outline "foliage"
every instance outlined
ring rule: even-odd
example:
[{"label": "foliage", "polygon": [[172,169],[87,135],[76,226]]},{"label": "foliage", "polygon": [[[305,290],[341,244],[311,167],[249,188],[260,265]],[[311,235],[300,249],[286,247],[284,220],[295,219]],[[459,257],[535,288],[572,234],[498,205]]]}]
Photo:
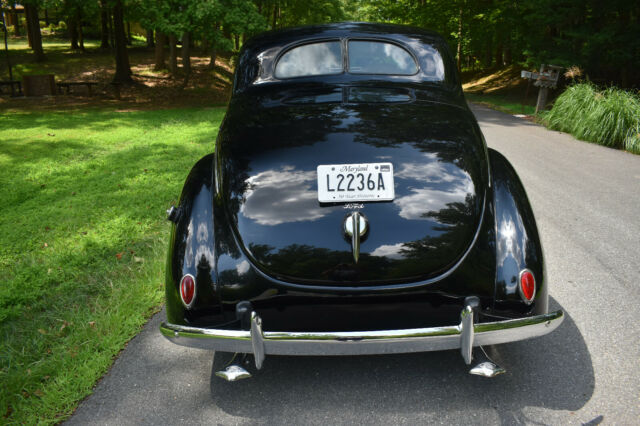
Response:
[{"label": "foliage", "polygon": [[[527,0],[523,1],[503,0],[211,0],[123,0],[125,19],[130,22],[140,22],[144,28],[157,30],[180,39],[184,32],[190,32],[192,40],[204,41],[220,50],[230,50],[238,46],[239,41],[266,29],[278,29],[292,26],[351,20],[408,24],[430,29],[443,34],[459,57],[459,66],[466,68],[483,69],[518,63],[537,69],[541,63],[582,67],[592,81],[615,82],[624,87],[640,86],[640,24],[640,2],[633,0]],[[101,3],[112,9],[115,0],[90,1],[82,0],[27,0],[73,23],[93,26],[88,32],[99,33]]]},{"label": "foliage", "polygon": [[517,2],[510,0],[355,0],[360,6],[358,14],[368,20],[410,24],[438,31],[446,37],[453,47],[460,46],[462,66],[483,68],[506,65],[516,61],[537,68],[542,62],[566,66],[577,65],[585,69],[591,78],[606,81],[616,81],[625,86],[640,85],[640,77],[636,70],[640,68],[640,8],[640,2],[632,0],[546,0]]},{"label": "foliage", "polygon": [[617,148],[626,148],[633,152],[640,153],[638,141],[640,137],[640,96],[615,88],[600,90],[591,83],[580,83],[570,87],[558,97],[550,111],[543,113],[542,118],[550,128],[570,133],[579,139]]},{"label": "foliage", "polygon": [[224,34],[253,34],[266,29],[266,23],[251,0],[196,0],[188,2],[173,0],[130,0],[130,8],[139,19],[144,27],[154,29],[168,35],[172,35],[178,38],[185,32],[191,33],[195,38],[205,40],[223,50],[232,50],[232,41]]},{"label": "foliage", "polygon": [[219,109],[143,111],[126,113],[102,110],[67,113],[16,113],[0,115],[0,195],[6,202],[0,227],[0,404],[1,423],[58,423],[71,413],[78,401],[88,395],[98,378],[107,371],[113,359],[162,302],[164,264],[168,232],[164,211],[177,198],[184,179],[193,163],[211,150],[224,110]]},{"label": "foliage", "polygon": [[640,154],[640,124],[636,124],[636,125],[630,128],[625,140],[624,148],[628,151],[636,154]]},{"label": "foliage", "polygon": [[344,4],[339,0],[318,0],[314,1],[302,0],[282,0],[271,1],[267,0],[259,3],[263,3],[263,15],[267,20],[271,22],[271,28],[276,29],[294,26],[316,24],[340,21],[346,19],[346,15],[344,11]]}]

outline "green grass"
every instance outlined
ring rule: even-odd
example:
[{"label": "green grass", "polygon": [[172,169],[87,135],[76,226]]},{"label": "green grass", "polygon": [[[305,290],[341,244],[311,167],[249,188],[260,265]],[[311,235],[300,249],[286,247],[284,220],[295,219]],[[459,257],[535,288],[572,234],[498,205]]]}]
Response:
[{"label": "green grass", "polygon": [[224,108],[126,112],[100,109],[68,112],[21,112],[0,114],[0,198],[3,202],[0,230],[0,423],[57,423],[68,416],[107,370],[118,353],[163,302],[163,274],[169,228],[164,212],[178,197],[186,175],[195,161],[212,150]]},{"label": "green grass", "polygon": [[581,83],[569,87],[558,97],[550,111],[543,113],[541,117],[545,124],[552,129],[567,132],[579,139],[640,154],[640,97],[636,94],[615,88],[601,90],[589,83]]},{"label": "green grass", "polygon": [[511,97],[503,95],[482,94],[470,93],[465,93],[465,97],[468,101],[485,105],[497,110],[511,114],[516,114],[535,115],[535,106],[522,104],[521,101],[515,100]]}]

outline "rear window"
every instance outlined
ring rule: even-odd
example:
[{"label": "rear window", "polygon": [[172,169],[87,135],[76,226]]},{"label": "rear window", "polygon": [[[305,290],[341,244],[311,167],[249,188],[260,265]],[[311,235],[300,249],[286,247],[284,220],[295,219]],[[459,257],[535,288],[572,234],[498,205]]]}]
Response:
[{"label": "rear window", "polygon": [[[343,42],[336,40],[327,40],[319,42],[313,42],[296,46],[286,51],[277,61],[274,72],[274,76],[279,79],[340,74],[344,72],[355,74],[388,75],[408,76],[417,74],[420,70],[427,81],[443,81],[445,77],[443,59],[435,47],[425,44],[413,46],[416,51],[417,58],[406,49],[396,44],[379,40],[354,39]],[[347,60],[343,60],[343,56],[348,56],[348,63],[345,68]],[[347,48],[348,52],[343,52],[343,46]]]},{"label": "rear window", "polygon": [[341,43],[338,41],[323,42],[308,44],[293,48],[284,54],[278,62],[275,71],[275,78],[292,78],[296,77],[321,75],[338,74],[342,73],[343,69]]},{"label": "rear window", "polygon": [[418,67],[416,62],[412,55],[404,49],[396,45],[389,43],[374,41],[359,41],[355,40],[348,42],[348,55],[349,63],[348,72],[356,74],[376,74],[399,75],[412,75],[418,72]]}]

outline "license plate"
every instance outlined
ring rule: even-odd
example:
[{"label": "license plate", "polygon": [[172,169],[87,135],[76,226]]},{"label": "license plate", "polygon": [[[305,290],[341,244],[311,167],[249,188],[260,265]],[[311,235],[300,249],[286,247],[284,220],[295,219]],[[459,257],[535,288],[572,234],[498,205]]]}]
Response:
[{"label": "license plate", "polygon": [[394,199],[393,165],[389,163],[363,163],[359,164],[347,164],[321,165],[317,166],[318,202],[344,202],[367,201],[388,201]]}]

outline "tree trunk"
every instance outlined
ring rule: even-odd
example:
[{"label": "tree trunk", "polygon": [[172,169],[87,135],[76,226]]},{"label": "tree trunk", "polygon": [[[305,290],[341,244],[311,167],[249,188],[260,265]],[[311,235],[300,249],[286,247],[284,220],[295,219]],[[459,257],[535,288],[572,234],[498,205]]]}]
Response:
[{"label": "tree trunk", "polygon": [[273,15],[272,28],[274,31],[276,28],[277,19],[278,13],[278,4],[277,1],[274,5]]},{"label": "tree trunk", "polygon": [[152,48],[155,46],[154,39],[154,30],[152,29],[147,29],[146,40],[147,38],[147,46],[148,48]]},{"label": "tree trunk", "polygon": [[111,9],[112,10],[107,9],[108,11],[108,16],[107,14],[108,22],[108,26],[110,43],[111,47],[115,48],[115,33],[113,23],[113,10]]},{"label": "tree trunk", "polygon": [[110,47],[109,42],[109,27],[108,23],[109,17],[106,0],[100,0],[100,6],[101,10],[100,14],[101,22],[101,42],[100,49],[107,49]]},{"label": "tree trunk", "polygon": [[510,46],[508,45],[504,50],[504,54],[503,58],[505,65],[511,65],[512,63],[512,51]]},{"label": "tree trunk", "polygon": [[77,19],[78,31],[77,30],[78,37],[79,47],[83,52],[85,49],[84,44],[84,40],[82,24],[82,17],[79,11],[78,11],[77,15]]},{"label": "tree trunk", "polygon": [[461,72],[462,56],[462,33],[463,25],[462,27],[463,14],[463,10],[462,5],[459,10],[458,36],[457,53],[457,66],[458,72]]},{"label": "tree trunk", "polygon": [[169,70],[174,78],[177,74],[177,58],[176,37],[173,35],[169,35]]},{"label": "tree trunk", "polygon": [[496,49],[495,52],[495,63],[497,67],[501,67],[504,65],[503,58],[503,43],[501,37],[498,38]]},{"label": "tree trunk", "polygon": [[19,16],[15,8],[15,2],[12,2],[11,8],[13,17],[14,34],[15,36],[19,36],[21,35],[19,21]]},{"label": "tree trunk", "polygon": [[128,21],[126,25],[127,29],[127,37],[126,39],[127,45],[132,46],[133,43],[131,31],[131,23],[129,22]]},{"label": "tree trunk", "polygon": [[166,35],[156,30],[155,56],[155,61],[154,70],[158,71],[166,68],[165,59],[165,49],[166,39],[167,39]]},{"label": "tree trunk", "polygon": [[30,16],[30,12],[29,10],[26,6],[24,9],[26,28],[26,30],[28,42],[28,46],[31,48],[33,47],[32,34],[31,29]]},{"label": "tree trunk", "polygon": [[505,65],[511,65],[512,61],[512,42],[511,35],[509,31],[507,31],[506,36],[505,46],[503,52],[503,61]]},{"label": "tree trunk", "polygon": [[28,32],[31,42],[31,46],[35,55],[36,62],[41,62],[45,60],[44,51],[43,52],[41,33],[39,25],[38,13],[37,6],[30,4],[25,4],[25,13],[27,17]]},{"label": "tree trunk", "polygon": [[207,67],[208,70],[215,70],[215,64],[217,55],[217,51],[216,50],[215,45],[210,48],[210,61]]},{"label": "tree trunk", "polygon": [[80,24],[79,23],[78,30],[78,34],[79,46],[80,50],[85,51],[84,40],[82,25]]},{"label": "tree trunk", "polygon": [[70,17],[67,21],[67,26],[69,34],[72,49],[75,50],[79,49],[78,41],[77,22],[75,17]]},{"label": "tree trunk", "polygon": [[190,36],[189,32],[185,32],[182,37],[182,59],[184,76],[183,87],[187,86],[190,76],[191,71],[190,54]]},{"label": "tree trunk", "polygon": [[234,40],[235,50],[238,51],[240,47],[240,43],[239,42],[240,38],[239,35],[235,34],[234,36]]},{"label": "tree trunk", "polygon": [[126,37],[123,16],[123,11],[122,0],[116,0],[113,9],[113,22],[115,37],[115,48],[116,70],[113,81],[115,83],[130,83],[133,81],[131,77],[131,72],[128,55],[126,47]]},{"label": "tree trunk", "polygon": [[[8,69],[9,80],[13,80],[13,75],[9,52],[8,49],[8,31],[7,26],[5,20],[5,14],[2,15],[3,21],[3,26],[2,26],[4,38],[5,56]],[[11,85],[11,93],[12,97],[15,96],[14,87],[15,86]]]},{"label": "tree trunk", "polygon": [[44,15],[45,25],[48,26],[50,25],[50,21],[48,13],[48,9],[45,8],[44,11]]},{"label": "tree trunk", "polygon": [[489,69],[492,65],[493,54],[492,51],[492,40],[490,37],[487,42],[486,49],[483,56],[484,56],[483,63],[484,61],[484,67]]}]

